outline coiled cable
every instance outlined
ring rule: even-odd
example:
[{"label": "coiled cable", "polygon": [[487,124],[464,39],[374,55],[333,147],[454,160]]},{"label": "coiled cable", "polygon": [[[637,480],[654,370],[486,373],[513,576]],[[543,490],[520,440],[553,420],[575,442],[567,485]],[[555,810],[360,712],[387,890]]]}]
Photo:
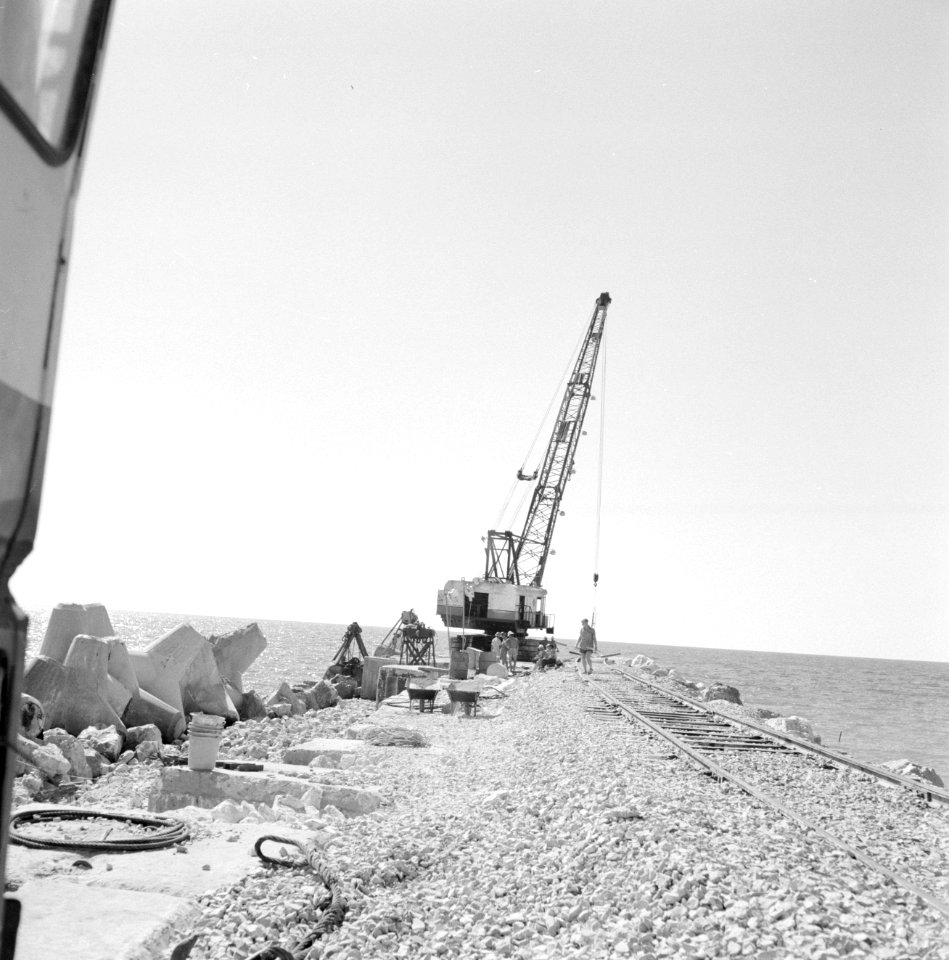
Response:
[{"label": "coiled cable", "polygon": [[[108,852],[130,852],[163,848],[189,840],[189,831],[183,822],[169,818],[155,817],[90,809],[52,807],[18,812],[12,816],[9,829],[11,842],[28,847],[44,849],[89,850]],[[137,836],[119,836],[114,839],[70,839],[65,837],[39,836],[23,832],[23,828],[32,825],[68,820],[93,820],[98,819],[113,820],[144,827],[155,829]]]}]

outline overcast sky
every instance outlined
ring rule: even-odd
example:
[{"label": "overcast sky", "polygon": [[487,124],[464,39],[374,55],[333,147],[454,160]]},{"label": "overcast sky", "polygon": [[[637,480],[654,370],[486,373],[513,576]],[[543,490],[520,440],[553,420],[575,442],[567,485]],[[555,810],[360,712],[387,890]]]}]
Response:
[{"label": "overcast sky", "polygon": [[[602,363],[607,385],[597,387],[544,580],[560,636],[571,637],[595,607],[601,640],[949,660],[949,247],[947,127],[949,8],[944,2],[550,2],[123,1],[117,5],[79,200],[39,537],[12,585],[22,606],[101,601],[112,608],[388,625],[409,605],[430,621],[444,580],[483,573],[482,546],[601,291],[612,294]],[[606,416],[599,589],[592,591],[599,417]]]}]

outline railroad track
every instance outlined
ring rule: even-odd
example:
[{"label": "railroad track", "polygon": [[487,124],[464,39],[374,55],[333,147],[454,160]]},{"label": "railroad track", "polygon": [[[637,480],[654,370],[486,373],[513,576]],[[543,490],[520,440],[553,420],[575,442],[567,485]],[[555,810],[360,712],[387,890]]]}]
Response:
[{"label": "railroad track", "polygon": [[[944,851],[939,851],[940,836],[920,838],[913,828],[922,810],[949,803],[949,792],[899,776],[750,721],[735,718],[614,666],[609,673],[581,677],[596,698],[587,711],[604,721],[631,722],[649,730],[720,783],[730,783],[915,896],[949,918],[949,879],[946,875]],[[949,826],[942,832],[941,841],[949,844]],[[880,789],[866,789],[875,780]]]}]

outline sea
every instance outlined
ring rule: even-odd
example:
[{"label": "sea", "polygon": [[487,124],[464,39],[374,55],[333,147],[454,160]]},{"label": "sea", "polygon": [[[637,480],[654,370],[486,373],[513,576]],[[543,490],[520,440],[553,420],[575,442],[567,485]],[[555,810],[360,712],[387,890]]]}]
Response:
[{"label": "sea", "polygon": [[[766,652],[678,646],[600,642],[600,653],[622,656],[649,655],[658,665],[678,670],[687,679],[726,683],[737,688],[745,705],[769,708],[784,716],[798,716],[811,720],[825,745],[872,764],[905,758],[932,768],[949,784],[949,663]],[[340,648],[346,625],[292,621],[256,620],[269,644],[244,676],[244,686],[266,696],[280,683],[319,679]],[[248,619],[189,614],[109,611],[115,635],[125,640],[130,649],[140,649],[182,623],[188,623],[205,636],[222,635],[248,623]],[[39,653],[50,611],[29,611],[28,658]],[[362,625],[364,642],[369,654],[385,639],[390,627]],[[448,658],[448,634],[441,632],[435,644],[438,659]],[[562,642],[563,647],[573,646],[573,639]]]}]

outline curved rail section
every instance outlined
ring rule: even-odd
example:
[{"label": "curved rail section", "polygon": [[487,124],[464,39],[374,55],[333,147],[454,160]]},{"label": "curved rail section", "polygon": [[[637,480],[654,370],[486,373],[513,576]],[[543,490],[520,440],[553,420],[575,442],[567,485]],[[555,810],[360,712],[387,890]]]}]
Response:
[{"label": "curved rail section", "polygon": [[[796,739],[770,735],[778,733],[764,728],[745,731],[740,728],[754,726],[703,706],[625,672],[614,669],[614,674],[627,680],[620,697],[588,676],[581,677],[615,712],[642,725],[683,753],[720,781],[726,780],[794,822],[916,896],[931,907],[949,918],[949,904],[844,840],[835,836],[746,780],[720,766],[704,751],[727,750],[785,750],[807,748],[812,746]],[[635,689],[631,684],[638,684],[643,692],[634,698],[628,694]],[[793,743],[782,743],[789,738]],[[876,773],[870,767],[867,772]]]}]

